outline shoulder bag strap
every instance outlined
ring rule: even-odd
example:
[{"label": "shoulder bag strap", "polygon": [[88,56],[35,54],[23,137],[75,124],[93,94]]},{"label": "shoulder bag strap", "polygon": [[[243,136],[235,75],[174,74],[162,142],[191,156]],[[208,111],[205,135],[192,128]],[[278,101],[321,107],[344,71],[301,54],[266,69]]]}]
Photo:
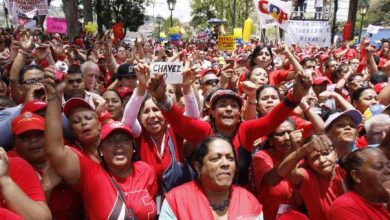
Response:
[{"label": "shoulder bag strap", "polygon": [[122,192],[122,191],[113,177],[111,177],[111,180],[114,186],[118,192],[120,197],[124,204],[126,208],[126,213],[129,217],[129,220],[135,220],[137,219],[131,207],[127,207],[125,198]]}]

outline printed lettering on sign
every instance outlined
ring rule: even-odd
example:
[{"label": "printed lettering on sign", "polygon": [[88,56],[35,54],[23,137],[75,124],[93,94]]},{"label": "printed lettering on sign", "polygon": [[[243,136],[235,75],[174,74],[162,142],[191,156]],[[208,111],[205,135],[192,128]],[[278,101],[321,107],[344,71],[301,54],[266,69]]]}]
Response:
[{"label": "printed lettering on sign", "polygon": [[183,79],[182,75],[183,65],[181,62],[173,63],[160,62],[156,62],[151,64],[151,73],[154,74],[164,74],[164,76],[166,83],[171,84],[181,84],[183,83]]}]

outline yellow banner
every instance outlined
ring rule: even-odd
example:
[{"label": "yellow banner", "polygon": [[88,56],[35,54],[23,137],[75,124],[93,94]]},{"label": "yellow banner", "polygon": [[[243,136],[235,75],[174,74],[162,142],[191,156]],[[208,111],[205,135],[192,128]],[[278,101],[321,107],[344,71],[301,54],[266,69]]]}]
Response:
[{"label": "yellow banner", "polygon": [[234,35],[231,35],[227,36],[219,36],[218,39],[218,49],[222,51],[230,51],[235,49],[236,44],[236,40]]}]

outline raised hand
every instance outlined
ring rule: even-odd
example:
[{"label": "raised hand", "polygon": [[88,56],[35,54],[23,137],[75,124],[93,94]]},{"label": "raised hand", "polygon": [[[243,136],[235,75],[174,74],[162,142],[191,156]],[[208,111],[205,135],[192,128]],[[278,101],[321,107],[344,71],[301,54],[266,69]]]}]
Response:
[{"label": "raised hand", "polygon": [[32,45],[32,36],[30,36],[27,32],[24,32],[20,34],[22,35],[20,39],[19,44],[20,49],[22,49],[26,51],[30,50]]},{"label": "raised hand", "polygon": [[150,71],[149,67],[145,61],[143,60],[136,59],[134,62],[134,69],[139,83],[138,87],[143,87],[141,88],[146,89],[148,81],[150,77]]},{"label": "raised hand", "polygon": [[148,91],[155,99],[158,102],[163,102],[166,98],[166,85],[163,74],[155,74],[150,77],[150,78],[147,85]]},{"label": "raised hand", "polygon": [[0,178],[7,177],[9,177],[9,163],[8,159],[7,154],[3,147],[0,147]]},{"label": "raised hand", "polygon": [[185,64],[184,69],[182,75],[183,73],[183,87],[188,87],[199,78],[199,77],[198,73],[197,75],[198,65],[194,65],[190,67],[190,63],[188,60]]},{"label": "raised hand", "polygon": [[248,97],[248,98],[253,99],[257,98],[256,97],[256,88],[257,88],[255,84],[253,82],[249,81],[243,81],[245,82],[241,82],[241,86],[244,92]]},{"label": "raised hand", "polygon": [[292,101],[296,102],[300,102],[303,97],[308,93],[312,85],[312,74],[310,70],[306,70],[303,72],[298,71],[298,72],[296,76],[294,85],[291,98],[292,98]]}]

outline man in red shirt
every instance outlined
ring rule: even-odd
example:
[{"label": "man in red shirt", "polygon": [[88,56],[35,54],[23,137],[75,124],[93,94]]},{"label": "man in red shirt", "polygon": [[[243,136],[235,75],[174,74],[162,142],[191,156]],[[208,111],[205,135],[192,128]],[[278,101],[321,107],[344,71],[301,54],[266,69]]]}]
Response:
[{"label": "man in red shirt", "polygon": [[357,51],[356,50],[349,47],[348,41],[349,40],[345,39],[341,42],[341,46],[333,50],[333,54],[336,59],[339,60],[350,60],[355,57],[356,57],[357,53]]},{"label": "man in red shirt", "polygon": [[13,144],[14,148],[8,154],[12,157],[25,159],[34,168],[36,176],[40,179],[42,185],[51,211],[54,218],[59,220],[66,219],[83,219],[81,200],[80,196],[72,189],[64,184],[61,184],[62,180],[54,171],[51,167],[46,154],[43,149],[44,143],[44,118],[30,112],[24,112],[12,121]]},{"label": "man in red shirt", "polygon": [[43,190],[38,178],[33,169],[27,162],[20,158],[8,158],[4,149],[0,147],[0,217],[7,217],[11,216],[14,220],[18,218],[11,213],[5,211],[2,209],[7,209],[20,216],[25,219],[35,219],[39,220],[46,219],[51,219],[52,217],[46,202]]}]

